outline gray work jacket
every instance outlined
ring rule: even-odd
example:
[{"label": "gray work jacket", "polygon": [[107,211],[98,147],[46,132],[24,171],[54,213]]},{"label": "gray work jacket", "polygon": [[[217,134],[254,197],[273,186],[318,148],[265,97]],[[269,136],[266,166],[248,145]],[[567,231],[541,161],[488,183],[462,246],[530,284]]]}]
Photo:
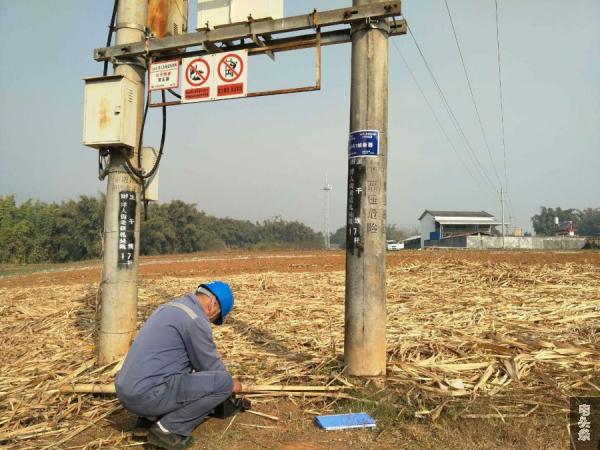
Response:
[{"label": "gray work jacket", "polygon": [[211,325],[195,294],[189,293],[172,301],[186,305],[198,316],[194,320],[183,310],[177,307],[162,305],[148,319],[137,336],[128,353],[124,363],[115,380],[115,384],[118,392],[129,397],[137,396],[162,383],[173,375],[194,371],[226,371],[213,341]]}]

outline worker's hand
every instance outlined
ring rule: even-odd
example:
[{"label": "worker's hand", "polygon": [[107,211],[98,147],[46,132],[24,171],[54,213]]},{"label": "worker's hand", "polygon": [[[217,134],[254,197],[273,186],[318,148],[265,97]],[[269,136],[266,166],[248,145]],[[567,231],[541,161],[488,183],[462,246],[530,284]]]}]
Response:
[{"label": "worker's hand", "polygon": [[232,393],[235,394],[239,394],[242,390],[242,385],[240,381],[236,378],[233,378],[233,386]]}]

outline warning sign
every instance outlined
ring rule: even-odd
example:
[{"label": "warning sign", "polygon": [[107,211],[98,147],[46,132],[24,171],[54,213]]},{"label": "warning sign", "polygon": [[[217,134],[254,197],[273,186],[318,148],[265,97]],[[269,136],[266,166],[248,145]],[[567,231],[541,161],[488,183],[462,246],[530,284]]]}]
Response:
[{"label": "warning sign", "polygon": [[247,50],[228,53],[224,55],[213,55],[218,58],[217,69],[216,67],[218,77],[217,82],[217,99],[225,98],[242,97],[247,95]]},{"label": "warning sign", "polygon": [[200,86],[206,83],[210,76],[210,65],[205,59],[201,58],[196,58],[189,62],[187,66],[186,72],[186,76],[187,82],[191,85],[196,86]]},{"label": "warning sign", "polygon": [[182,80],[181,98],[182,103],[189,103],[247,96],[247,66],[248,54],[247,50],[239,51],[188,58],[183,59],[181,64],[183,73]]},{"label": "warning sign", "polygon": [[182,65],[184,72],[182,87],[182,102],[195,102],[212,100],[214,95],[215,84],[212,78],[212,54],[205,57],[198,57],[186,58],[182,60]]},{"label": "warning sign", "polygon": [[180,60],[170,60],[168,61],[163,61],[150,64],[148,78],[149,76],[148,87],[149,91],[171,89],[179,88],[179,70]]}]

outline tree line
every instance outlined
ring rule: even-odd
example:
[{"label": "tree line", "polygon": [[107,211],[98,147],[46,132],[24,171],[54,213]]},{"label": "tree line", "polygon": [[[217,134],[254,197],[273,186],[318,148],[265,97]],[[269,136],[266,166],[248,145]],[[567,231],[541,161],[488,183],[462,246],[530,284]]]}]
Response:
[{"label": "tree line", "polygon": [[[386,239],[400,242],[412,236],[418,235],[420,232],[418,227],[401,227],[396,224],[387,224],[386,229]],[[345,248],[346,242],[346,226],[344,225],[331,234],[330,240],[331,244],[335,245],[342,248]]]},{"label": "tree line", "polygon": [[[81,196],[76,200],[70,200],[59,203],[46,203],[29,199],[18,206],[14,195],[0,196],[0,263],[27,263],[64,262],[98,258],[102,254],[105,196]],[[141,222],[141,235],[140,252],[144,255],[183,253],[207,250],[234,249],[263,249],[277,247],[318,248],[322,246],[323,236],[300,222],[283,220],[279,217],[261,222],[214,217],[198,209],[195,205],[176,200],[168,203],[157,204],[151,203],[148,208],[148,219]]]},{"label": "tree line", "polygon": [[[0,196],[0,263],[25,263],[64,262],[98,258],[102,253],[105,198],[103,194],[96,197],[85,196],[59,203],[46,203],[29,199],[18,206],[14,195]],[[214,217],[198,209],[195,205],[176,200],[160,204],[151,203],[148,208],[148,219],[141,222],[141,235],[140,252],[144,255],[183,253],[211,250],[234,249],[264,249],[280,247],[319,248],[323,247],[323,235],[296,221],[285,221],[278,217],[260,222]],[[539,214],[532,216],[532,223],[536,235],[556,235],[555,216],[562,222],[572,220],[579,235],[600,236],[600,208],[568,209],[542,207]],[[386,231],[387,239],[401,240],[412,234],[418,234],[418,230],[388,225]],[[347,230],[344,225],[331,235],[331,244],[344,248]]]},{"label": "tree line", "polygon": [[600,208],[586,208],[581,210],[573,208],[568,209],[545,207],[540,207],[540,213],[535,215],[531,218],[534,230],[536,235],[545,236],[554,236],[557,232],[557,227],[555,223],[556,216],[559,222],[573,221],[577,234],[581,236],[600,236]]}]

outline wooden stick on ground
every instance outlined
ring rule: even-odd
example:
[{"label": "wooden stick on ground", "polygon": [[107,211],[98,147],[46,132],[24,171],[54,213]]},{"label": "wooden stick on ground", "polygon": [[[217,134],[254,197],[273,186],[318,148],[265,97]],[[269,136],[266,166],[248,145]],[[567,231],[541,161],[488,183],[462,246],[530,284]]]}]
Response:
[{"label": "wooden stick on ground", "polygon": [[[268,385],[250,385],[248,386],[243,386],[242,393],[248,394],[255,393],[278,392],[337,392],[347,387],[342,386],[318,386],[300,385],[296,386],[292,385],[288,386]],[[88,384],[78,384],[62,386],[59,392],[70,393],[115,394],[115,388],[114,384]]]},{"label": "wooden stick on ground", "polygon": [[94,384],[86,383],[84,384],[77,384],[62,386],[59,390],[64,393],[82,393],[105,394],[115,394],[116,392],[114,384]]},{"label": "wooden stick on ground", "polygon": [[321,386],[299,385],[280,385],[282,386],[274,385],[249,385],[242,387],[242,393],[278,392],[280,391],[287,392],[334,392],[347,388],[344,386]]},{"label": "wooden stick on ground", "polygon": [[274,421],[278,421],[279,419],[278,417],[269,415],[261,412],[250,410],[245,410],[244,412],[248,413],[262,417],[267,418]]},{"label": "wooden stick on ground", "polygon": [[236,418],[236,416],[234,415],[228,425],[225,429],[221,435],[221,439],[223,438],[233,423]]}]

